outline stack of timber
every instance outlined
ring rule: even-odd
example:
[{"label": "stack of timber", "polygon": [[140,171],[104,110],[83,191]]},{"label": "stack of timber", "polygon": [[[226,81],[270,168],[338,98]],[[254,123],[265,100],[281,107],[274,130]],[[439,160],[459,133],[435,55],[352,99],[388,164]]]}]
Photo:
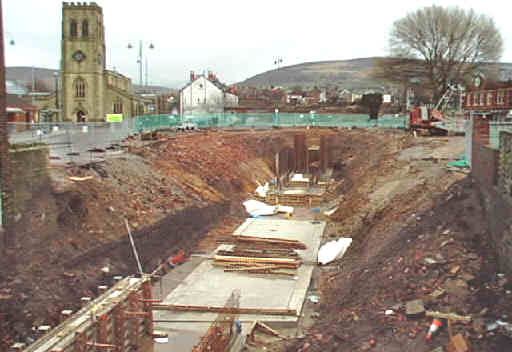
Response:
[{"label": "stack of timber", "polygon": [[219,239],[220,243],[228,244],[230,246],[221,246],[214,257],[214,265],[223,267],[225,272],[239,272],[253,274],[274,274],[294,276],[296,270],[302,263],[299,256],[295,250],[302,250],[306,249],[306,245],[300,241],[278,238],[274,238],[251,236],[230,236]]},{"label": "stack of timber", "polygon": [[271,192],[267,193],[266,200],[267,204],[277,204],[277,200],[279,204],[290,206],[309,206],[310,204],[313,206],[319,206],[323,200],[323,193],[317,193],[313,194],[304,190],[284,190],[278,194]]}]

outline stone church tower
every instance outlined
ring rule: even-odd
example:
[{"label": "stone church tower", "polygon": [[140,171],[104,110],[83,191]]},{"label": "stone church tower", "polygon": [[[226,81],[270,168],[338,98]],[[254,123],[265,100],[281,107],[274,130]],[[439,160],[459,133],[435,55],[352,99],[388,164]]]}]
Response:
[{"label": "stone church tower", "polygon": [[106,87],[105,62],[105,41],[102,9],[95,3],[70,3],[64,2],[62,10],[61,77],[62,120],[79,122],[84,121],[95,121],[102,120],[105,115],[105,91]]}]

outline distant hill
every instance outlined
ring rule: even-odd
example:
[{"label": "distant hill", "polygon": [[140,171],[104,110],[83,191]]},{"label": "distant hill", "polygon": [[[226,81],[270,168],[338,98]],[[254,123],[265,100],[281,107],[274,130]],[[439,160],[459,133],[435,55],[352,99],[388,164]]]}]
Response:
[{"label": "distant hill", "polygon": [[[385,83],[371,78],[371,73],[375,66],[379,57],[370,57],[347,60],[329,61],[309,62],[291,66],[287,66],[258,74],[243,81],[237,84],[244,86],[262,87],[271,85],[276,86],[291,87],[299,85],[303,88],[317,86],[321,87],[336,86],[348,89],[377,88],[387,85]],[[507,80],[512,79],[512,63],[500,63],[500,70],[499,74],[501,80]]]},{"label": "distant hill", "polygon": [[36,83],[36,90],[43,91],[55,91],[55,80],[54,73],[59,72],[59,70],[33,67],[6,67],[6,80],[11,80],[16,81],[21,84],[28,88],[32,87],[32,82],[33,76]]},{"label": "distant hill", "polygon": [[[51,92],[55,91],[55,78],[54,74],[60,72],[60,70],[34,67],[6,67],[6,80],[13,80],[30,89],[32,86],[33,77],[36,83],[36,91],[49,91]],[[176,91],[167,87],[153,85],[145,87],[133,84],[133,88],[137,92],[166,93]]]},{"label": "distant hill", "polygon": [[337,86],[350,89],[365,88],[377,88],[383,86],[382,82],[374,80],[369,74],[375,66],[378,57],[345,60],[312,62],[309,62],[291,66],[287,66],[259,74],[238,83],[239,85],[260,87],[268,85],[290,87],[298,85],[303,87],[324,86]]}]

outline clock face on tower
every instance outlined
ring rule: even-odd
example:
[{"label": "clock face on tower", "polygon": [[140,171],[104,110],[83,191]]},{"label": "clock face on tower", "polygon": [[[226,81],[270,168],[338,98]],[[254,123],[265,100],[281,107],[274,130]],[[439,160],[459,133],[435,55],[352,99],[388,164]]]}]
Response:
[{"label": "clock face on tower", "polygon": [[72,57],[75,61],[79,62],[83,61],[86,57],[84,53],[80,50],[77,50],[72,56]]},{"label": "clock face on tower", "polygon": [[481,78],[480,76],[476,76],[474,79],[474,84],[476,87],[480,87],[481,83]]}]

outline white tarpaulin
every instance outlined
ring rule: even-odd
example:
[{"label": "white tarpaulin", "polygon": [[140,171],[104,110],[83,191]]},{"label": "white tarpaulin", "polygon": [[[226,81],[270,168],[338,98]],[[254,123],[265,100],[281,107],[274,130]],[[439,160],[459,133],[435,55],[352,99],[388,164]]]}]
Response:
[{"label": "white tarpaulin", "polygon": [[330,216],[335,213],[338,209],[338,207],[334,207],[336,208],[333,208],[324,212],[324,215],[329,216]]},{"label": "white tarpaulin", "polygon": [[294,210],[295,209],[291,206],[287,206],[279,205],[277,207],[277,212],[280,213],[284,213],[293,214]]},{"label": "white tarpaulin", "polygon": [[291,181],[300,182],[309,182],[309,178],[305,178],[303,174],[294,174],[292,177]]},{"label": "white tarpaulin", "polygon": [[270,206],[262,202],[254,200],[248,200],[242,204],[244,205],[244,206],[247,212],[252,216],[259,216],[272,215],[276,214],[277,211],[275,206]]},{"label": "white tarpaulin", "polygon": [[263,186],[259,185],[255,191],[257,195],[263,198],[265,198],[267,193],[269,189],[269,184],[268,182]]},{"label": "white tarpaulin", "polygon": [[331,241],[326,243],[319,249],[318,254],[318,264],[324,265],[336,259],[343,257],[343,256],[353,240],[350,238],[341,238],[336,241]]}]

